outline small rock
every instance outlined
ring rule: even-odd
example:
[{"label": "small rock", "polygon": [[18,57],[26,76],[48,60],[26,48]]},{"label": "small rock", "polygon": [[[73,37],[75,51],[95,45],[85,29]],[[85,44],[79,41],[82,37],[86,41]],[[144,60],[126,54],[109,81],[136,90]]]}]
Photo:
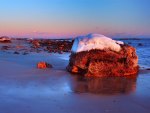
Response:
[{"label": "small rock", "polygon": [[138,46],[143,46],[143,44],[141,43],[139,43]]},{"label": "small rock", "polygon": [[128,42],[128,44],[133,44],[130,42]]},{"label": "small rock", "polygon": [[30,53],[24,52],[23,55],[26,55]]},{"label": "small rock", "polygon": [[14,54],[19,54],[19,52],[15,51]]},{"label": "small rock", "polygon": [[59,54],[63,54],[63,52],[62,51],[58,51]]},{"label": "small rock", "polygon": [[40,44],[38,40],[32,40],[32,42],[30,43],[32,43],[34,48],[39,48],[40,46]]},{"label": "small rock", "polygon": [[52,65],[45,62],[40,62],[37,64],[37,68],[40,69],[52,68]]},{"label": "small rock", "polygon": [[7,50],[11,47],[8,46],[2,46],[1,50]]}]

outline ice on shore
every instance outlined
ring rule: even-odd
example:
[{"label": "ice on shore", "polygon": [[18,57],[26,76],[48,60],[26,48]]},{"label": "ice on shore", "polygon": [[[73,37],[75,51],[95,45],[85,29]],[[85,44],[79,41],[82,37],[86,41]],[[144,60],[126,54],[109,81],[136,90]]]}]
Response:
[{"label": "ice on shore", "polygon": [[78,52],[87,51],[94,49],[105,50],[109,50],[107,49],[118,52],[121,50],[120,44],[124,44],[123,42],[119,41],[113,40],[110,38],[100,34],[90,34],[86,36],[81,36],[76,38],[72,47],[72,52],[76,52],[74,53]]}]

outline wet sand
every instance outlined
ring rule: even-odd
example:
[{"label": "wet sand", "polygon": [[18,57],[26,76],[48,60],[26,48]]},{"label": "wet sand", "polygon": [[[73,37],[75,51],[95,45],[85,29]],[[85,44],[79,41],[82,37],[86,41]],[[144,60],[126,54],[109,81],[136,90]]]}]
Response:
[{"label": "wet sand", "polygon": [[[26,55],[18,55],[10,53],[5,52],[1,52],[0,55],[0,103],[0,112],[3,113],[110,113],[150,113],[150,87],[149,83],[150,79],[150,72],[143,73],[145,72],[140,73],[136,79],[136,77],[130,78],[111,78],[87,79],[73,75],[69,74],[65,69],[68,63],[69,53],[61,54],[39,53],[33,53]],[[36,63],[39,61],[46,61],[51,64],[55,67],[51,69],[41,70],[36,68]]]}]

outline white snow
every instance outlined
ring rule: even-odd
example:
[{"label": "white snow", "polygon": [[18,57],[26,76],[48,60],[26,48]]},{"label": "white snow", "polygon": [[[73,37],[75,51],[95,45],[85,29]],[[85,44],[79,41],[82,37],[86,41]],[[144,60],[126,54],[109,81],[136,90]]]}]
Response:
[{"label": "white snow", "polygon": [[77,37],[74,42],[73,46],[72,47],[72,52],[76,52],[74,53],[78,52],[87,51],[94,49],[105,50],[110,50],[118,52],[121,50],[120,44],[124,44],[123,42],[119,41],[113,40],[110,38],[100,34],[89,34],[89,35]]}]

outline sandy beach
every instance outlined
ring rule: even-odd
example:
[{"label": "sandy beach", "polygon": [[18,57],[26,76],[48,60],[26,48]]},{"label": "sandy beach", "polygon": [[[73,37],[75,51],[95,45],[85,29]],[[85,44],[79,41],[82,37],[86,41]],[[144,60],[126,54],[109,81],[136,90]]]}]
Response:
[{"label": "sandy beach", "polygon": [[[27,55],[17,55],[12,53],[2,52],[0,54],[0,69],[1,67],[0,76],[0,112],[3,113],[65,113],[108,113],[106,112],[115,113],[134,113],[132,112],[141,113],[150,113],[150,88],[149,83],[150,79],[149,72],[142,71],[137,78],[123,78],[115,79],[117,78],[105,79],[97,79],[87,80],[83,79],[71,74],[66,71],[66,67],[68,63],[70,53],[59,54],[55,53],[31,53]],[[53,69],[49,69],[41,70],[36,68],[36,63],[40,61],[45,61],[53,65]]]},{"label": "sandy beach", "polygon": [[0,0],[0,113],[150,113],[150,11],[150,0]]}]

